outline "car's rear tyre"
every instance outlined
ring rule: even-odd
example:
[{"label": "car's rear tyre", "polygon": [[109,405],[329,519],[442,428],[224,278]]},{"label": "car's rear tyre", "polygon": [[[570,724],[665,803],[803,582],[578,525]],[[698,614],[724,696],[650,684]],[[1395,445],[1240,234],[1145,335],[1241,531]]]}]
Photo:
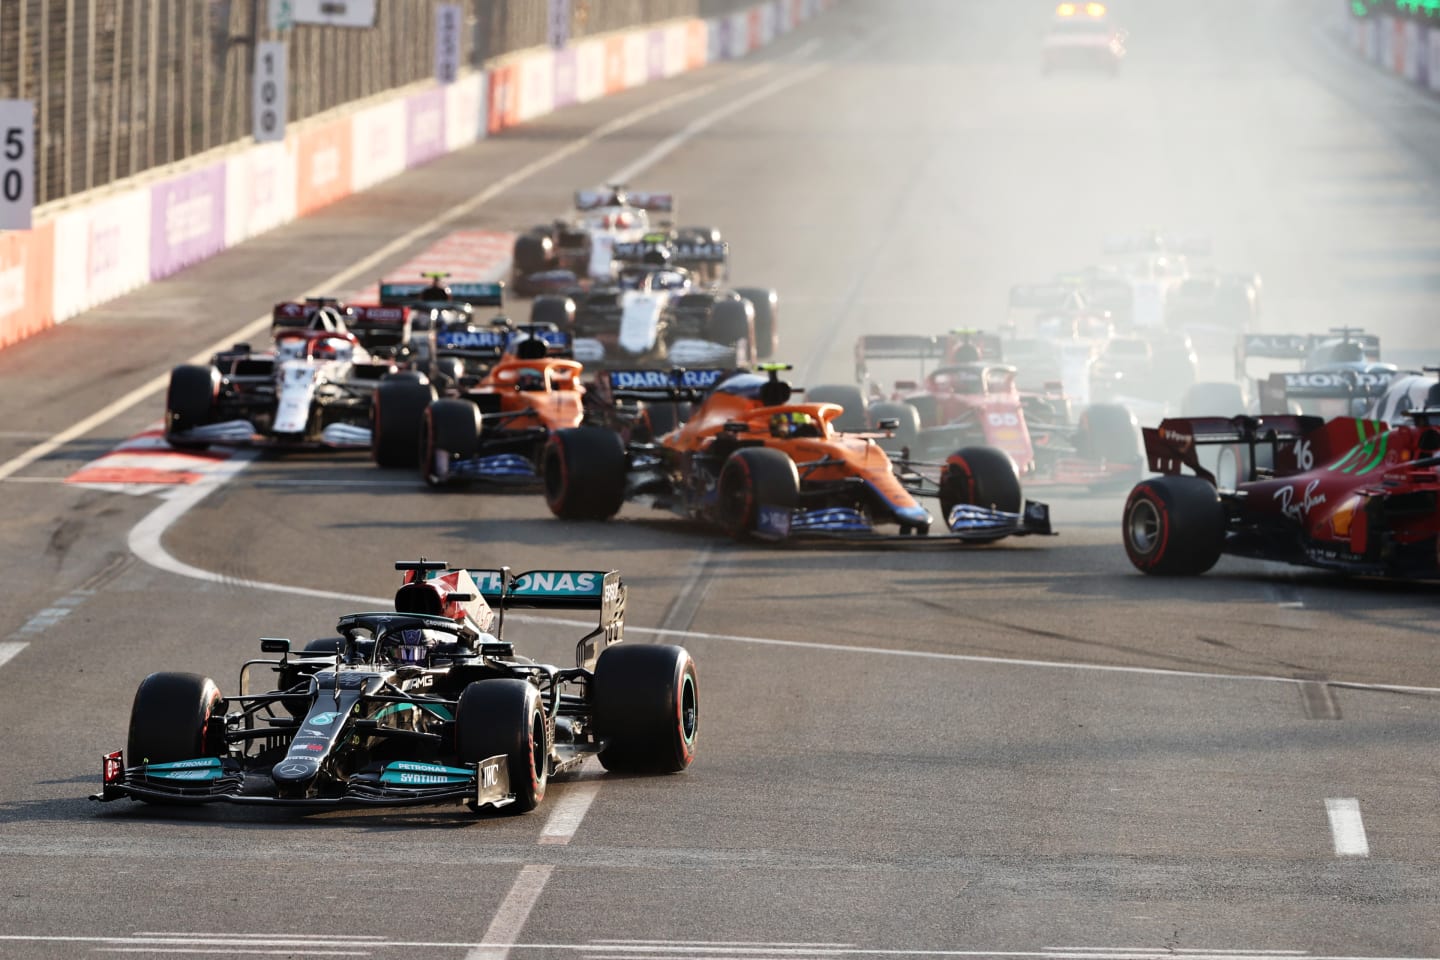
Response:
[{"label": "car's rear tyre", "polygon": [[1144,573],[1165,576],[1191,576],[1201,574],[1213,567],[1222,553],[1226,527],[1225,511],[1215,486],[1197,476],[1162,476],[1143,481],[1135,486],[1128,497],[1123,514],[1122,534],[1127,554],[1135,567]]},{"label": "car's rear tyre", "polygon": [[761,359],[767,359],[773,356],[779,348],[778,313],[778,294],[774,289],[754,288],[738,288],[736,292],[752,304],[754,315],[754,330],[757,356]]},{"label": "car's rear tyre", "polygon": [[749,447],[737,450],[728,457],[721,470],[718,482],[716,517],[718,524],[729,535],[738,539],[746,537],[757,529],[763,508],[773,508],[788,511],[795,509],[799,499],[799,477],[794,461],[782,451],[765,447]]},{"label": "car's rear tyre", "polygon": [[516,238],[513,250],[513,266],[517,275],[536,273],[549,269],[553,261],[553,242],[549,236],[536,233],[528,233]]},{"label": "car's rear tyre", "polygon": [[684,648],[670,645],[622,644],[604,649],[597,662],[592,694],[596,731],[603,745],[598,756],[605,769],[617,772],[677,773],[687,768],[694,759],[698,728],[698,678],[693,660]]},{"label": "car's rear tyre", "polygon": [[993,447],[973,446],[960,449],[948,457],[940,482],[940,497],[942,514],[947,527],[952,508],[957,505],[966,504],[1018,514],[1022,505],[1022,491],[1017,469],[1013,460],[1006,452]]},{"label": "car's rear tyre", "polygon": [[425,408],[437,398],[435,388],[425,377],[411,373],[386,375],[376,388],[373,400],[371,446],[372,456],[378,466],[387,468],[414,469],[421,456],[421,432]]},{"label": "car's rear tyre", "polygon": [[[477,405],[467,400],[455,399],[440,399],[430,404],[423,413],[423,448],[421,470],[426,482],[433,486],[444,486],[449,476],[449,462],[472,459],[477,455],[482,424],[482,416]],[[444,465],[439,462],[442,455],[447,459]]]},{"label": "car's rear tyre", "polygon": [[654,401],[656,402],[642,402],[640,409],[641,423],[632,436],[639,442],[650,443],[679,427],[688,420],[691,412],[691,404],[683,402]]},{"label": "car's rear tyre", "polygon": [[543,295],[535,298],[531,310],[531,323],[551,323],[564,332],[573,332],[575,324],[576,308],[575,300],[567,296]]},{"label": "car's rear tyre", "polygon": [[898,420],[898,425],[893,432],[893,437],[879,441],[882,447],[888,451],[898,451],[902,448],[911,449],[913,454],[914,447],[919,438],[921,424],[919,411],[909,403],[886,401],[872,403],[868,412],[870,429],[879,430],[880,421],[889,419]]},{"label": "car's rear tyre", "polygon": [[167,441],[176,448],[203,450],[210,445],[204,442],[176,440],[172,435],[195,429],[212,422],[219,385],[219,373],[213,366],[183,365],[172,369],[167,392],[165,431]]},{"label": "car's rear tyre", "polygon": [[724,295],[716,298],[705,325],[704,332],[705,339],[713,343],[727,345],[742,341],[753,345],[752,335],[755,312],[749,301],[739,297],[730,295]]},{"label": "car's rear tyre", "polygon": [[1143,438],[1135,417],[1126,407],[1116,404],[1094,404],[1084,410],[1077,421],[1076,436],[1076,448],[1080,456],[1113,464],[1142,465],[1145,461]]},{"label": "car's rear tyre", "polygon": [[833,403],[843,407],[843,413],[831,422],[834,429],[847,433],[855,433],[864,432],[868,429],[867,406],[864,396],[859,387],[851,385],[835,384],[823,384],[807,389],[802,396],[806,403]]},{"label": "car's rear tyre", "polygon": [[133,700],[128,733],[126,755],[128,764],[166,763],[221,755],[224,751],[223,718],[216,714],[223,697],[211,678],[189,673],[159,672],[150,675],[142,681]]},{"label": "car's rear tyre", "polygon": [[583,426],[555,431],[545,445],[542,455],[542,469],[546,502],[553,514],[564,519],[607,519],[614,516],[623,505],[628,466],[625,448],[617,433],[600,427]]},{"label": "car's rear tyre", "polygon": [[547,721],[538,688],[523,679],[496,678],[472,682],[464,688],[457,703],[455,717],[456,756],[460,764],[473,764],[497,755],[505,755],[514,802],[501,809],[505,812],[522,813],[532,811],[544,797],[548,781],[550,748]]}]

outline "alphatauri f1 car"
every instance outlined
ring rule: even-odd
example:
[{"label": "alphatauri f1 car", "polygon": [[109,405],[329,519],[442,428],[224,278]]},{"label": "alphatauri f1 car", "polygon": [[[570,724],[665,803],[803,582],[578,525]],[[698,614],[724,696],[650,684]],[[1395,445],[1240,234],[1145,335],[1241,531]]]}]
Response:
[{"label": "alphatauri f1 car", "polygon": [[[154,673],[142,682],[133,701],[127,747],[103,757],[101,801],[129,798],[158,804],[228,803],[326,808],[467,802],[473,808],[526,812],[542,801],[550,777],[572,769],[593,754],[609,771],[680,772],[694,757],[698,724],[698,679],[692,658],[681,646],[622,644],[626,590],[617,572],[550,570],[512,576],[508,568],[484,570],[448,569],[445,563],[422,560],[396,563],[405,574],[392,611],[362,612],[340,617],[336,637],[313,641],[296,655],[287,639],[261,639],[261,649],[280,658],[252,660],[242,666],[237,696],[224,697],[211,679],[188,673]],[[598,625],[579,639],[574,667],[551,666],[518,655],[502,635],[505,610],[517,606],[597,611]],[[276,679],[266,692],[248,693],[252,672],[270,670]]]},{"label": "alphatauri f1 car", "polygon": [[[1046,505],[1023,501],[1015,465],[1003,451],[981,446],[957,450],[944,463],[923,464],[891,459],[877,442],[884,434],[844,434],[833,427],[843,408],[830,402],[791,403],[792,387],[777,376],[789,366],[767,363],[757,373],[716,370],[612,371],[606,380],[613,400],[696,405],[688,421],[650,443],[624,442],[614,430],[585,426],[553,432],[543,455],[546,500],[554,515],[569,519],[603,519],[613,516],[626,500],[638,500],[716,525],[731,536],[773,540],[813,537],[865,540],[886,539],[874,528],[890,524],[899,528],[897,539],[912,543],[927,539],[933,520],[916,496],[938,497],[947,534],[928,538],[987,543],[1009,536],[1051,532]],[[897,424],[888,420],[880,428],[892,431]]]},{"label": "alphatauri f1 car", "polygon": [[[1125,504],[1122,531],[1128,557],[1142,573],[1189,576],[1206,572],[1225,554],[1313,566],[1360,575],[1440,579],[1440,508],[1440,408],[1409,412],[1410,423],[1398,426],[1349,417],[1280,416],[1170,419],[1144,431],[1150,469],[1164,475],[1137,483]],[[1216,472],[1203,467],[1197,449],[1206,446],[1220,447]],[[1217,480],[1217,474],[1239,478],[1233,484]]]}]

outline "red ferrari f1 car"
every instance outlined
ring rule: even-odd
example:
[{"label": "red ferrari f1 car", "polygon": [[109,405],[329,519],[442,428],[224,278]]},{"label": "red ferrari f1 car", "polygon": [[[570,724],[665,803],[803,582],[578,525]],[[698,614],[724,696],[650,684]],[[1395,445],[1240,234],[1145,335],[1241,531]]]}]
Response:
[{"label": "red ferrari f1 car", "polygon": [[[1210,569],[1223,553],[1330,569],[1358,575],[1440,580],[1440,509],[1440,408],[1409,412],[1410,423],[1392,427],[1376,420],[1298,416],[1168,419],[1144,432],[1150,469],[1163,475],[1135,485],[1123,510],[1123,538],[1130,560],[1143,573],[1166,575],[1197,575]],[[1201,464],[1198,447],[1220,445],[1216,475]]]}]

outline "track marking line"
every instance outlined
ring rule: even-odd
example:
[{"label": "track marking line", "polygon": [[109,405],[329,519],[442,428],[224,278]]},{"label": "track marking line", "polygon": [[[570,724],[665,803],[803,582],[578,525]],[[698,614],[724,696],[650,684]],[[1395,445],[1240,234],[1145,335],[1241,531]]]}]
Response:
[{"label": "track marking line", "polygon": [[[1308,682],[1291,676],[1216,673],[1118,665],[1077,663],[886,648],[649,627],[627,626],[626,631],[662,639],[710,640],[868,656],[881,656],[950,662],[1159,677],[1163,679],[1274,683],[1295,685]],[[158,569],[200,581],[278,593],[357,603],[369,606],[389,604],[393,598],[350,593],[232,577],[184,563],[166,551],[162,542],[165,531],[213,490],[244,469],[252,459],[239,457],[226,464],[226,469],[198,483],[177,489],[130,531],[128,546],[135,556]],[[1440,688],[1337,680],[1331,679],[1328,686],[1364,691],[1430,695],[1440,695]],[[514,622],[593,628],[593,623],[582,620],[515,613],[506,617]]]},{"label": "track marking line", "polygon": [[95,947],[92,952],[144,953],[149,954],[208,954],[241,955],[310,956],[371,956],[370,951],[349,951],[302,949],[280,949],[276,950],[256,949],[242,949],[231,947],[218,949],[183,947]]},{"label": "track marking line", "polygon": [[505,960],[544,889],[553,870],[553,865],[523,865],[516,879],[498,908],[479,945],[472,946],[465,960]]},{"label": "track marking line", "polygon": [[[1059,953],[1052,951],[989,949],[940,949],[858,948],[844,949],[844,955],[858,957],[974,958],[1015,958],[1019,960],[1051,960],[1058,957],[1073,960],[1137,960],[1174,960],[1178,952],[1161,947],[1146,953],[1133,953],[1123,948],[1113,953],[1085,950],[1072,953]],[[1440,960],[1440,957],[1421,955],[1388,955],[1312,954],[1302,951],[1278,951],[1256,950],[1221,953],[1217,951],[1184,954],[1192,959],[1212,957],[1216,960],[1233,960],[1237,957],[1305,956],[1310,960]],[[109,936],[0,934],[0,942],[69,943],[121,944],[135,941],[127,937]],[[471,942],[380,939],[361,944],[336,942],[333,946],[358,946],[406,949],[463,949],[475,947]],[[503,947],[507,949],[581,952],[595,949],[596,944],[535,942],[505,945],[485,943],[481,947]]]},{"label": "track marking line", "polygon": [[1327,798],[1325,802],[1333,839],[1335,856],[1369,857],[1369,846],[1357,798]]},{"label": "track marking line", "polygon": [[570,842],[600,789],[602,770],[597,758],[593,756],[586,759],[579,767],[576,776],[566,780],[564,792],[555,802],[538,841],[541,845],[562,845]]},{"label": "track marking line", "polygon": [[0,642],[0,667],[23,651],[29,643],[12,641]]}]

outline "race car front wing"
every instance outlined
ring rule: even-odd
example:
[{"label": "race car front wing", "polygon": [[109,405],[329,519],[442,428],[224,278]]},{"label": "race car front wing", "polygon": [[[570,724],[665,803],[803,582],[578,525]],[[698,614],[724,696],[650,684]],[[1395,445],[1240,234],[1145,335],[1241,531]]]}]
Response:
[{"label": "race car front wing", "polygon": [[319,791],[316,795],[280,797],[270,776],[257,767],[248,769],[235,759],[212,757],[166,763],[125,766],[122,750],[102,758],[102,790],[90,799],[104,802],[127,798],[157,803],[190,805],[219,802],[237,804],[328,808],[419,805],[464,801],[475,809],[498,809],[514,802],[505,755],[497,755],[464,767],[407,761],[395,761],[335,783],[335,792]]}]

